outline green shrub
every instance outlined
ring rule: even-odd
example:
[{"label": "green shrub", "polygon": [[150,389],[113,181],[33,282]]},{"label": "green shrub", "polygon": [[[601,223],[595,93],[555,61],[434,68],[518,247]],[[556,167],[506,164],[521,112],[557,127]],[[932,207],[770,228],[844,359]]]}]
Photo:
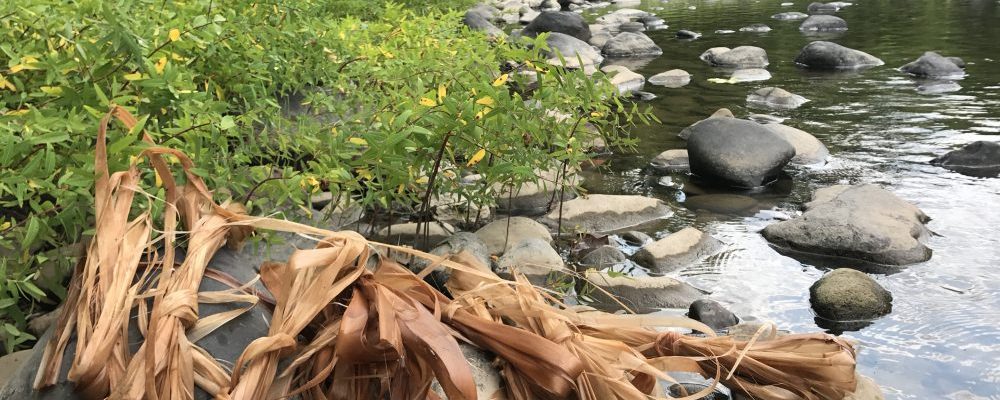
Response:
[{"label": "green shrub", "polygon": [[[132,133],[114,129],[109,135],[112,170],[125,168],[144,145],[139,139],[141,126],[160,144],[186,151],[198,164],[197,172],[222,198],[232,197],[247,203],[255,213],[296,206],[308,213],[310,195],[323,190],[369,207],[416,215],[426,210],[424,200],[442,193],[456,194],[470,204],[492,204],[497,185],[515,185],[537,179],[535,171],[576,165],[588,158],[585,143],[593,139],[594,131],[580,129],[591,123],[609,144],[630,145],[618,132],[634,121],[645,121],[650,116],[620,102],[607,80],[546,65],[538,52],[545,42],[538,38],[533,48],[494,41],[460,26],[461,12],[420,9],[421,15],[397,4],[380,4],[362,20],[336,7],[338,1],[167,1],[40,0],[0,4],[0,92],[0,276],[0,334],[9,352],[34,340],[24,330],[30,315],[58,304],[71,265],[92,221],[93,146],[97,123],[112,104],[124,106],[140,119]],[[537,72],[538,82],[530,96],[512,88],[529,86],[523,74],[500,72],[506,62]],[[304,104],[299,114],[283,111],[280,98]],[[478,184],[462,184],[462,175],[482,174]],[[555,110],[571,117],[563,121],[550,115]]]}]

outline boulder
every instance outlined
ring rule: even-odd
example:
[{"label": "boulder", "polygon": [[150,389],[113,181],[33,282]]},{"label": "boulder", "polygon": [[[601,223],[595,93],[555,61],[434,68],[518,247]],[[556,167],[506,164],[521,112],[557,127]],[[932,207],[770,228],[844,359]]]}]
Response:
[{"label": "boulder", "polygon": [[619,32],[632,32],[636,33],[645,31],[646,27],[643,23],[635,21],[629,21],[631,22],[626,22],[618,26]]},{"label": "boulder", "polygon": [[812,135],[806,132],[790,126],[779,124],[765,124],[763,126],[785,140],[795,148],[795,155],[789,163],[800,165],[808,165],[825,163],[830,153],[824,144]]},{"label": "boulder", "polygon": [[603,58],[596,48],[585,42],[572,36],[552,31],[546,39],[546,42],[550,50],[543,52],[549,64],[556,65],[562,65],[558,55],[561,54],[565,61],[566,68],[584,68],[593,67],[603,62]]},{"label": "boulder", "polygon": [[680,39],[687,39],[691,40],[700,38],[702,35],[700,33],[688,30],[682,30],[684,29],[676,31],[676,37]]},{"label": "boulder", "polygon": [[[562,206],[562,229],[568,231],[595,233],[609,233],[667,218],[673,214],[669,206],[660,200],[648,197],[629,195],[608,195],[594,194],[564,202]],[[540,220],[542,223],[553,229],[558,229],[560,212],[559,207],[556,208]]]},{"label": "boulder", "polygon": [[740,32],[763,33],[773,30],[765,24],[756,23],[758,24],[753,24],[739,29]]},{"label": "boulder", "polygon": [[782,20],[799,20],[804,19],[809,17],[809,15],[804,13],[798,12],[785,12],[772,15],[771,19]]},{"label": "boulder", "polygon": [[989,141],[976,141],[956,150],[951,151],[930,161],[932,165],[936,165],[965,174],[984,177],[995,176],[1000,172],[1000,143]]},{"label": "boulder", "polygon": [[913,75],[921,77],[940,78],[959,78],[965,75],[964,70],[952,60],[934,52],[926,52],[916,60],[900,67],[900,71]]},{"label": "boulder", "polygon": [[712,48],[704,52],[699,58],[714,66],[730,68],[763,68],[770,64],[765,50],[759,47],[749,46],[740,46],[732,49],[721,47]]},{"label": "boulder", "polygon": [[[537,11],[533,10],[528,10],[527,12],[523,12],[520,17],[519,22],[526,25],[529,24],[537,18],[541,13]],[[522,32],[523,34],[523,29]]]},{"label": "boulder", "polygon": [[616,26],[626,22],[632,21],[642,17],[651,15],[648,12],[630,8],[621,8],[603,16],[597,18],[595,22],[602,24]]},{"label": "boulder", "polygon": [[[678,135],[681,139],[687,140],[696,129],[698,125],[712,118],[735,118],[735,117],[730,110],[725,108],[721,108],[714,113],[706,119],[697,122],[686,128],[681,131]],[[685,152],[686,155],[686,149]]]},{"label": "boulder", "polygon": [[831,257],[855,259],[883,265],[903,265],[926,261],[933,253],[922,241],[930,232],[923,226],[929,219],[920,209],[876,185],[867,184],[852,186],[838,185],[817,190],[803,215],[794,219],[769,225],[762,232],[763,236],[778,248]]},{"label": "boulder", "polygon": [[609,40],[610,40],[615,36],[609,31],[592,31],[592,36],[588,43],[598,48],[603,48]]},{"label": "boulder", "polygon": [[835,4],[828,4],[817,2],[812,2],[807,7],[807,12],[812,15],[819,14],[833,14],[839,11],[840,7]]},{"label": "boulder", "polygon": [[951,56],[949,57],[944,57],[951,61],[956,65],[961,68],[964,69],[966,68],[966,63],[962,58],[958,57]]},{"label": "boulder", "polygon": [[701,322],[716,330],[721,330],[738,324],[739,320],[736,315],[727,309],[721,304],[713,300],[705,299],[699,299],[690,304],[688,312],[688,317]]},{"label": "boulder", "polygon": [[34,352],[34,349],[29,349],[7,354],[0,358],[0,387],[5,386],[22,368],[32,356]]},{"label": "boulder", "polygon": [[813,69],[857,69],[870,67],[884,65],[883,61],[867,53],[857,50],[848,48],[835,43],[824,41],[814,41],[804,47],[795,59],[796,63],[803,67]]},{"label": "boulder", "polygon": [[548,32],[557,32],[571,36],[585,42],[591,40],[591,31],[589,26],[579,14],[573,12],[563,11],[547,11],[541,13],[530,22],[522,31],[522,35],[530,37],[534,37],[541,33]]},{"label": "boulder", "polygon": [[848,30],[847,23],[844,19],[831,15],[812,15],[803,21],[799,28],[802,31],[841,31]]},{"label": "boulder", "polygon": [[768,70],[761,68],[741,68],[743,69],[738,69],[732,72],[728,82],[735,83],[761,81],[769,80],[772,76]]},{"label": "boulder", "polygon": [[381,229],[376,235],[376,239],[385,243],[403,245],[411,245],[416,244],[414,247],[421,250],[429,250],[441,242],[449,237],[457,231],[455,227],[449,224],[436,221],[421,223],[411,222],[396,224]]},{"label": "boulder", "polygon": [[638,246],[640,247],[646,244],[654,241],[650,236],[642,232],[636,231],[629,231],[623,233],[620,235],[621,239],[625,241],[625,243],[631,246]]},{"label": "boulder", "polygon": [[696,211],[705,211],[718,214],[728,215],[751,216],[758,212],[762,207],[761,203],[752,197],[735,194],[721,193],[723,194],[707,194],[693,195],[686,197],[684,204],[686,208]]},{"label": "boulder", "polygon": [[626,67],[619,65],[609,65],[601,68],[601,71],[610,76],[609,80],[619,94],[624,94],[633,93],[641,90],[644,86],[646,79],[641,75],[632,71]]},{"label": "boulder", "polygon": [[874,319],[889,313],[891,309],[892,295],[874,280],[865,273],[850,268],[839,268],[825,275],[810,287],[810,302],[817,315],[828,320],[839,321],[853,321]]},{"label": "boulder", "polygon": [[[619,302],[638,313],[648,313],[657,311],[664,308],[680,308],[685,307],[693,301],[703,296],[702,292],[686,283],[667,276],[651,277],[613,276],[594,270],[587,270],[584,275],[587,282],[601,289],[591,291],[589,295],[594,301],[591,305],[605,311],[612,312],[624,309]],[[613,295],[618,301],[609,297],[607,293]]]},{"label": "boulder", "polygon": [[671,88],[677,88],[682,87],[690,83],[691,75],[686,71],[679,69],[675,69],[657,74],[650,77],[647,80],[650,84],[660,86]]},{"label": "boulder", "polygon": [[539,239],[548,243],[552,243],[552,236],[545,226],[529,218],[521,217],[511,217],[493,221],[479,229],[475,234],[485,245],[488,254],[502,254],[521,241],[529,239]]},{"label": "boulder", "polygon": [[602,50],[604,55],[611,57],[657,56],[662,54],[662,49],[655,44],[652,39],[642,33],[628,32],[622,32],[611,39],[606,43]]},{"label": "boulder", "polygon": [[663,29],[667,28],[666,22],[664,19],[654,16],[651,15],[647,16],[639,17],[636,21],[645,25],[647,29],[655,30],[658,29]]},{"label": "boulder", "polygon": [[599,270],[623,265],[628,262],[627,256],[620,250],[616,247],[608,245],[603,245],[587,253],[580,261],[580,265],[586,268],[594,268]]},{"label": "boulder", "polygon": [[688,266],[702,258],[713,254],[722,248],[722,243],[706,233],[692,227],[688,227],[641,248],[632,258],[641,265],[659,273],[668,273]]},{"label": "boulder", "polygon": [[764,126],[751,121],[733,118],[710,118],[692,126],[687,146],[692,173],[708,180],[730,186],[749,188],[759,187],[777,179],[783,168],[795,155],[795,149],[788,142],[774,134]]},{"label": "boulder", "polygon": [[668,173],[673,172],[685,172],[690,170],[688,154],[686,149],[672,149],[663,152],[650,161],[650,164],[656,171]]},{"label": "boulder", "polygon": [[798,108],[810,100],[802,96],[794,94],[783,89],[774,87],[765,87],[756,90],[747,96],[747,102],[752,105],[781,110],[788,110]]},{"label": "boulder", "polygon": [[[495,17],[488,8],[476,7],[467,11],[463,18],[463,23],[471,29],[474,30],[481,31],[492,37],[499,37],[504,36],[504,32],[501,29],[494,25],[492,21]],[[494,7],[492,10],[496,10]]]},{"label": "boulder", "polygon": [[563,278],[567,273],[562,257],[546,240],[531,238],[520,241],[504,253],[497,262],[497,268],[495,272],[501,277],[507,279],[513,279],[512,271],[516,270],[527,277],[532,284],[544,287],[549,282]]}]

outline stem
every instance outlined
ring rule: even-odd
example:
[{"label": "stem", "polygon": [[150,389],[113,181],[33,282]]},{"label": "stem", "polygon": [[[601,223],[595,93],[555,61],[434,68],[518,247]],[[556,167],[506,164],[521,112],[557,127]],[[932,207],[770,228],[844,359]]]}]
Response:
[{"label": "stem", "polygon": [[[450,130],[445,136],[439,149],[437,154],[432,172],[429,178],[427,190],[425,192],[422,202],[423,202],[421,215],[426,215],[429,209],[430,199],[439,169],[449,140],[453,134]],[[424,229],[427,229],[424,239],[424,245],[427,246],[427,236],[429,233],[429,225]],[[415,248],[417,243],[417,239],[415,236],[413,243]],[[421,222],[418,222],[417,231],[419,232]]]}]

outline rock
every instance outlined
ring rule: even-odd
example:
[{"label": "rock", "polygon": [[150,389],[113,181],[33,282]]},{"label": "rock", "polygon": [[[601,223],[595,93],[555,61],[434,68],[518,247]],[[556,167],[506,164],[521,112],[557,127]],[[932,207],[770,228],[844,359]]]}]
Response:
[{"label": "rock", "polygon": [[810,287],[810,302],[814,310],[820,317],[835,321],[847,321],[870,320],[889,313],[891,309],[892,295],[874,280],[864,273],[859,271],[847,268],[839,268],[825,275]]},{"label": "rock", "polygon": [[637,92],[643,88],[646,80],[642,75],[638,74],[623,66],[617,65],[610,65],[601,68],[601,71],[610,76],[610,82],[616,87],[616,91],[620,94],[625,94]]},{"label": "rock", "polygon": [[682,30],[684,29],[677,31],[676,36],[677,38],[682,39],[696,39],[701,38],[702,34],[692,31],[688,30]]},{"label": "rock", "polygon": [[628,259],[624,253],[616,247],[607,245],[603,245],[587,253],[580,261],[581,266],[586,267],[594,268],[599,270],[619,266],[627,263]]},{"label": "rock", "polygon": [[[660,200],[648,197],[627,195],[605,195],[595,194],[564,202],[562,206],[562,229],[569,231],[596,233],[609,233],[640,225],[645,223],[667,218],[673,214],[669,207]],[[540,221],[547,226],[554,229],[558,228],[559,208],[555,208]]]},{"label": "rock", "polygon": [[548,243],[552,243],[552,236],[545,226],[529,218],[521,217],[510,217],[491,222],[478,230],[475,234],[485,244],[488,254],[503,254],[517,243],[527,239],[539,239]]},{"label": "rock", "polygon": [[596,66],[603,62],[603,58],[597,50],[591,45],[572,36],[552,31],[545,41],[551,49],[543,53],[549,64],[556,65],[561,65],[561,62],[557,54],[561,54],[565,61],[567,68],[584,68]]},{"label": "rock", "polygon": [[952,60],[934,52],[925,52],[921,57],[914,61],[900,67],[900,71],[920,77],[945,78],[962,78],[965,74],[964,70]]},{"label": "rock", "polygon": [[481,8],[477,7],[466,12],[463,19],[463,23],[471,29],[474,30],[481,31],[492,37],[499,37],[504,36],[504,32],[490,21],[494,17],[488,12]]},{"label": "rock", "polygon": [[[465,252],[475,257],[481,264],[481,266],[489,270],[490,262],[490,254],[485,243],[475,234],[468,232],[457,232],[430,251],[432,255],[450,257]],[[446,268],[442,268],[434,271],[425,279],[439,290],[443,289],[451,274],[450,270]],[[419,273],[432,263],[428,260],[423,258],[415,257],[411,263],[409,263],[408,268],[415,273]]]},{"label": "rock", "polygon": [[541,13],[526,26],[522,31],[522,35],[535,38],[538,34],[546,32],[556,32],[565,34],[576,38],[585,42],[591,40],[591,31],[589,26],[579,14],[573,12],[563,11],[547,11]]},{"label": "rock", "polygon": [[765,33],[771,31],[771,28],[765,24],[754,24],[744,27],[740,28],[739,31],[744,32],[761,33]]},{"label": "rock", "polygon": [[720,330],[726,328],[737,325],[740,321],[735,315],[721,304],[715,301],[707,299],[700,299],[695,301],[689,306],[688,317],[701,322],[716,330]]},{"label": "rock", "polygon": [[625,241],[625,243],[631,246],[642,246],[646,244],[654,241],[650,236],[642,232],[636,231],[629,231],[621,234],[621,239]]},{"label": "rock", "polygon": [[664,172],[668,173],[673,172],[685,172],[690,170],[688,154],[686,149],[672,149],[663,152],[650,161],[650,165],[659,172]]},{"label": "rock", "polygon": [[929,163],[936,165],[968,175],[988,177],[997,175],[1000,170],[1000,143],[989,141],[976,141],[956,150],[951,151],[941,156],[934,159]]},{"label": "rock", "polygon": [[[686,128],[681,131],[678,135],[681,139],[687,140],[695,130],[698,125],[712,118],[735,118],[735,117],[730,110],[725,108],[721,108],[714,113],[706,119],[697,122]],[[686,149],[685,152],[686,155]]]},{"label": "rock", "polygon": [[687,146],[692,173],[706,179],[731,186],[746,188],[759,187],[777,179],[783,168],[795,155],[795,150],[788,142],[774,134],[764,126],[751,121],[733,118],[710,118],[692,126]]},{"label": "rock", "polygon": [[720,30],[716,30],[715,33],[720,34],[732,34],[736,32],[737,31],[726,29],[718,29]]},{"label": "rock", "polygon": [[635,21],[632,21],[623,23],[619,27],[619,32],[632,32],[636,33],[645,31],[646,27],[643,23]]},{"label": "rock", "polygon": [[466,199],[455,193],[444,193],[432,198],[430,206],[434,214],[434,218],[438,221],[455,225],[471,225],[478,221],[491,219],[491,209],[488,205],[476,204]]},{"label": "rock", "polygon": [[685,207],[691,210],[700,211],[706,211],[719,214],[730,215],[749,216],[754,214],[761,209],[761,204],[753,198],[748,196],[733,194],[702,194],[687,197],[684,203]]},{"label": "rock", "polygon": [[378,232],[376,236],[378,240],[391,244],[410,245],[416,244],[415,248],[422,250],[429,250],[449,237],[458,230],[450,224],[434,221],[429,223],[421,223],[411,222],[395,224],[390,227],[383,228]]},{"label": "rock", "polygon": [[[669,386],[666,391],[670,394],[671,398],[684,398],[706,389],[710,386],[700,383],[691,383],[685,382],[683,383],[676,383]],[[731,400],[728,395],[721,391],[722,386],[720,385],[704,396],[698,398],[698,400]]]},{"label": "rock", "polygon": [[[482,399],[490,399],[497,398],[497,392],[502,394],[503,380],[499,370],[494,364],[495,356],[472,345],[459,341],[459,345],[466,360],[470,364],[473,379],[476,385],[477,398]],[[435,380],[431,386],[432,391],[441,399],[446,399],[447,397],[439,382]]]},{"label": "rock", "polygon": [[929,95],[949,93],[961,90],[962,86],[953,81],[947,80],[949,81],[937,81],[921,84],[916,89],[917,92],[924,95]]},{"label": "rock", "polygon": [[651,15],[648,12],[629,8],[622,8],[596,19],[597,23],[617,26],[623,23],[635,20],[642,17]]},{"label": "rock", "polygon": [[799,20],[804,19],[809,17],[809,15],[804,13],[798,12],[785,12],[773,15],[772,15],[771,19],[782,20]]},{"label": "rock", "polygon": [[643,277],[613,276],[593,270],[587,270],[584,275],[587,282],[598,287],[603,290],[593,290],[589,295],[595,300],[591,305],[599,309],[611,312],[623,309],[619,303],[609,297],[605,292],[610,293],[632,310],[639,313],[648,313],[657,311],[664,308],[680,308],[686,306],[703,295],[701,291],[685,283],[670,277],[663,276],[657,277]]},{"label": "rock", "polygon": [[668,273],[686,267],[702,258],[713,254],[722,248],[722,243],[709,235],[689,226],[683,229],[655,242],[641,248],[633,257],[636,262],[643,266],[660,273]]},{"label": "rock", "polygon": [[770,64],[765,50],[761,48],[752,46],[740,46],[732,49],[721,47],[712,48],[704,52],[699,58],[714,66],[730,68],[763,68]]},{"label": "rock", "polygon": [[679,69],[675,69],[654,75],[647,79],[650,84],[672,88],[677,88],[682,87],[690,83],[691,75],[686,71]]},{"label": "rock", "polygon": [[787,119],[785,118],[769,114],[748,114],[748,119],[761,124],[766,124],[781,123]]},{"label": "rock", "polygon": [[763,107],[782,110],[788,110],[797,108],[809,101],[802,96],[791,93],[783,89],[774,87],[765,87],[752,92],[747,98],[747,102],[753,105],[763,106]]},{"label": "rock", "polygon": [[611,39],[606,43],[602,50],[604,55],[611,57],[657,56],[662,54],[662,50],[647,36],[641,33],[627,32],[622,32]]},{"label": "rock", "polygon": [[807,7],[807,12],[810,14],[833,14],[839,11],[839,7],[834,4],[826,4],[818,2],[812,2]]},{"label": "rock", "polygon": [[638,18],[637,21],[645,25],[649,29],[666,29],[666,21],[661,18],[654,16],[650,15],[648,16],[643,16]]},{"label": "rock", "polygon": [[922,243],[922,239],[930,232],[923,226],[929,219],[920,209],[876,185],[834,186],[817,190],[814,194],[813,201],[805,205],[807,211],[798,218],[769,225],[762,232],[764,237],[779,248],[826,256],[855,259],[886,265],[904,265],[924,261],[931,257],[932,251]]},{"label": "rock", "polygon": [[[561,173],[558,169],[547,171],[537,171],[538,181],[526,183],[517,188],[498,184],[493,187],[497,194],[497,208],[499,212],[516,215],[540,215],[546,213],[553,201],[557,202],[560,200],[559,187],[557,179]],[[570,190],[562,191],[562,201],[571,199],[576,195]],[[565,180],[567,184],[573,184],[578,177],[573,174],[567,174],[570,176]]]},{"label": "rock", "polygon": [[[533,10],[529,10],[529,11],[522,13],[519,22],[526,25],[529,24],[537,18],[541,13]],[[523,29],[522,32],[523,34]]]},{"label": "rock", "polygon": [[496,273],[501,277],[507,279],[513,279],[512,271],[516,270],[525,275],[534,285],[543,286],[554,278],[558,279],[567,272],[562,258],[550,244],[544,240],[536,238],[530,238],[520,241],[508,250],[498,259]]},{"label": "rock", "polygon": [[658,97],[654,94],[649,92],[641,91],[632,92],[632,99],[635,101],[647,102],[655,99]]},{"label": "rock", "polygon": [[[761,334],[757,336],[758,341],[768,341],[788,334],[790,332],[779,330],[772,322],[764,321],[752,320],[750,321],[744,321],[725,329],[727,336],[731,336],[735,341],[750,341],[760,330]],[[741,397],[734,397],[735,400]]]},{"label": "rock", "polygon": [[760,68],[745,68],[733,71],[729,79],[730,82],[735,83],[759,81],[769,80],[772,76],[768,70]]},{"label": "rock", "polygon": [[867,53],[861,51],[848,48],[835,43],[823,41],[814,41],[804,47],[795,59],[796,63],[806,68],[817,69],[856,69],[884,65],[883,61]]},{"label": "rock", "polygon": [[843,399],[846,400],[884,400],[884,396],[880,387],[875,382],[873,379],[860,375],[856,375],[857,385],[855,391]]},{"label": "rock", "polygon": [[466,13],[466,17],[471,14],[491,22],[498,22],[501,12],[501,10],[491,5],[485,4],[479,4],[468,9]]},{"label": "rock", "polygon": [[0,387],[4,386],[20,371],[22,367],[31,357],[33,355],[34,349],[29,349],[7,354],[0,358]]},{"label": "rock", "polygon": [[962,58],[958,57],[950,56],[952,57],[944,57],[951,61],[960,68],[965,69],[966,67],[966,63]]},{"label": "rock", "polygon": [[594,31],[588,43],[598,48],[603,48],[609,40],[610,40],[615,36],[608,31]]},{"label": "rock", "polygon": [[779,124],[767,124],[763,126],[785,140],[795,148],[795,155],[790,162],[793,164],[804,165],[818,164],[825,163],[830,154],[825,145],[812,135],[806,132],[790,126]]},{"label": "rock", "polygon": [[802,31],[843,31],[848,29],[846,21],[841,18],[831,15],[812,15],[803,21],[799,28]]}]

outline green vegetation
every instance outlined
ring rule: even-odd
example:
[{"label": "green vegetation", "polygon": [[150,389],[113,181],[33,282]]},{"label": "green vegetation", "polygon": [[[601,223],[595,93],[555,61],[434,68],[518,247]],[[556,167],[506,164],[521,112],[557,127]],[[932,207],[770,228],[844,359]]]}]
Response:
[{"label": "green vegetation", "polygon": [[[109,132],[111,170],[125,169],[143,147],[139,126],[160,144],[184,151],[200,164],[196,173],[219,191],[216,196],[244,202],[256,214],[297,207],[309,214],[310,196],[323,190],[368,208],[427,218],[426,200],[444,193],[473,205],[494,203],[496,187],[536,180],[535,171],[572,167],[588,159],[586,144],[599,134],[611,145],[630,145],[619,130],[650,116],[620,102],[611,85],[601,78],[546,65],[539,53],[545,41],[536,39],[534,49],[491,39],[461,27],[461,13],[419,5],[419,13],[399,4],[372,4],[366,1],[192,0],[184,2],[162,1],[40,0],[0,4],[0,277],[0,334],[9,352],[34,340],[25,330],[30,314],[50,309],[65,295],[64,282],[74,260],[73,244],[84,243],[92,222],[93,146],[97,123],[112,103],[125,107],[140,119],[136,130]],[[536,86],[511,67],[537,71]],[[461,176],[476,173],[483,178],[474,184],[463,184]],[[460,7],[468,3],[454,0],[434,7]],[[292,113],[280,103],[299,104]],[[571,116],[564,120],[550,116],[555,112]],[[356,12],[364,18],[344,15]]]}]

